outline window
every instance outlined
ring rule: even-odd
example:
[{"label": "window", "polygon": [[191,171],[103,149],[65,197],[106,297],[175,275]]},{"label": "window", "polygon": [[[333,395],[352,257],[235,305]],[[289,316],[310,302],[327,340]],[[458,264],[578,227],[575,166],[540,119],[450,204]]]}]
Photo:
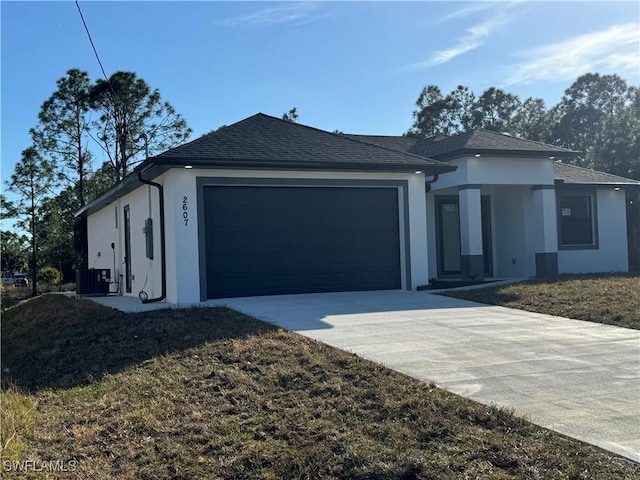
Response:
[{"label": "window", "polygon": [[592,195],[577,195],[559,195],[558,200],[558,205],[560,246],[571,247],[591,247],[596,246],[595,238],[594,203]]}]

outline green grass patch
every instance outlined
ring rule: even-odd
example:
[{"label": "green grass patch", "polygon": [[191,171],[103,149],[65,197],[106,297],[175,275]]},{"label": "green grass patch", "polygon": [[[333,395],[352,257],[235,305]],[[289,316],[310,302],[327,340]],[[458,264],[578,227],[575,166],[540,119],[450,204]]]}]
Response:
[{"label": "green grass patch", "polygon": [[22,393],[12,386],[0,391],[0,459],[7,461],[16,461],[22,458],[27,447],[27,443],[32,439],[35,421],[35,407],[34,402],[31,397]]},{"label": "green grass patch", "polygon": [[[28,391],[21,395],[35,406],[35,426],[22,432],[22,459],[46,459],[78,462],[73,478],[152,479],[301,479],[468,479],[640,479],[640,466],[531,424],[508,410],[481,405],[318,342],[276,328],[227,309],[160,310],[143,314],[124,314],[85,301],[49,295],[13,308],[7,322],[3,319],[3,364],[13,372],[13,381]],[[70,478],[68,472],[49,472],[47,478]],[[8,478],[25,478],[24,473],[4,472]],[[77,364],[85,355],[89,360],[84,367]]]},{"label": "green grass patch", "polygon": [[562,275],[556,280],[533,280],[520,283],[467,290],[443,292],[442,295],[488,304],[498,305],[512,308],[635,329],[640,329],[640,274],[636,273],[623,274],[581,275]]}]

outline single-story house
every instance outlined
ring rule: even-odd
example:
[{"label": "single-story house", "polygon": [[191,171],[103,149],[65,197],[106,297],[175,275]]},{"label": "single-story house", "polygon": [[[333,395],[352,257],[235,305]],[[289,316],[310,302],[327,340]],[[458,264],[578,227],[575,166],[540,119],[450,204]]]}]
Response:
[{"label": "single-story house", "polygon": [[111,293],[176,304],[197,303],[211,298],[315,292],[388,289],[415,290],[428,284],[431,279],[461,279],[475,281],[490,278],[550,276],[565,272],[628,271],[625,189],[640,182],[561,163],[578,152],[479,129],[455,136],[421,140],[399,137],[348,135],[331,133],[262,114],[258,114],[143,161],[128,177],[77,212],[87,220],[89,266],[110,271]]}]

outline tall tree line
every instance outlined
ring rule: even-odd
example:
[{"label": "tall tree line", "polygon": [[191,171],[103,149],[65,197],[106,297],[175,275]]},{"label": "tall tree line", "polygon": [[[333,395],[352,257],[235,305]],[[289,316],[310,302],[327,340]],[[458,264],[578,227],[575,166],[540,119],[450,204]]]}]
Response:
[{"label": "tall tree line", "polygon": [[580,165],[631,178],[640,179],[640,87],[630,86],[620,76],[589,73],[580,77],[567,89],[557,105],[547,108],[543,99],[530,97],[522,101],[518,96],[492,86],[477,97],[467,86],[461,85],[446,95],[435,85],[425,86],[417,98],[413,124],[404,135],[416,138],[428,138],[440,135],[454,135],[477,127],[568,148],[582,153],[577,160]]},{"label": "tall tree line", "polygon": [[[74,213],[127,175],[135,165],[148,154],[153,155],[184,142],[192,132],[186,122],[169,103],[163,100],[158,89],[153,89],[133,72],[118,71],[110,77],[92,82],[87,73],[78,69],[70,69],[57,82],[55,91],[41,106],[36,124],[30,131],[32,143],[23,153],[8,184],[8,190],[18,195],[18,199],[12,202],[2,199],[2,218],[16,218],[17,225],[27,233],[29,244],[29,265],[35,294],[38,268],[52,266],[60,269],[67,281],[73,280],[73,270],[83,264],[82,255],[86,226],[75,221]],[[15,255],[2,255],[2,268],[12,270],[23,264],[24,254],[17,251],[25,245],[24,238],[11,232],[3,232],[3,242]]]},{"label": "tall tree line", "polygon": [[[518,96],[494,87],[489,88],[478,97],[468,87],[461,85],[446,95],[435,85],[427,85],[419,94],[413,114],[413,125],[404,135],[416,138],[424,138],[461,133],[478,127],[571,149],[581,153],[573,162],[577,165],[633,179],[640,180],[640,87],[628,85],[625,80],[616,75],[601,75],[597,73],[589,73],[581,76],[567,88],[558,104],[548,108],[542,99],[530,97],[522,101]],[[640,271],[640,189],[628,189],[627,196],[628,237],[631,268]]]}]

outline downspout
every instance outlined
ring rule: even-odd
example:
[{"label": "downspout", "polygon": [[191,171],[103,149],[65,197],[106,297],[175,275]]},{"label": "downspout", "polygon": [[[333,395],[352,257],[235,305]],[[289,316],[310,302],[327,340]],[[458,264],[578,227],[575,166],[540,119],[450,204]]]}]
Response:
[{"label": "downspout", "polygon": [[438,181],[439,177],[439,175],[438,173],[434,173],[431,179],[426,179],[425,177],[425,192],[427,193],[430,191],[431,187],[432,184]]},{"label": "downspout", "polygon": [[157,188],[159,193],[159,204],[160,226],[160,236],[161,262],[161,296],[154,298],[140,298],[143,304],[158,302],[164,300],[166,296],[166,258],[165,235],[165,224],[164,201],[164,195],[163,186],[160,184],[143,178],[140,170],[138,170],[137,175],[140,182]]}]

